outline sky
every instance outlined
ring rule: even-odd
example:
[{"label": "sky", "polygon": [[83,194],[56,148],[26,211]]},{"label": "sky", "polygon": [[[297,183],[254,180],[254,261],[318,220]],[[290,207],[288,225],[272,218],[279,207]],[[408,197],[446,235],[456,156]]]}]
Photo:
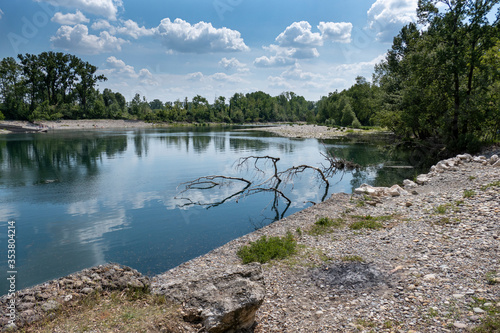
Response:
[{"label": "sky", "polygon": [[370,81],[375,64],[382,61],[395,36],[404,25],[416,21],[417,0],[162,0],[155,1],[109,0],[16,0],[0,2],[0,58],[11,57],[26,53],[35,54],[45,51],[71,53],[98,67],[98,73],[106,76],[108,81],[99,83],[99,89],[109,88],[121,92],[129,101],[137,93],[149,100],[174,101],[201,95],[211,103],[220,95],[229,98],[235,94],[263,91],[275,97],[285,91],[291,91],[312,101],[316,101],[334,91],[350,88],[359,74]]}]

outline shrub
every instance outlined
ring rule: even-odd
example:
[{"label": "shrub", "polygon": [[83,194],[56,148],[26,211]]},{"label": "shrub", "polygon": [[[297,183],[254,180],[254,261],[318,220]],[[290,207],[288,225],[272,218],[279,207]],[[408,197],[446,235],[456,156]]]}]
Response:
[{"label": "shrub", "polygon": [[292,234],[288,232],[285,237],[269,237],[263,236],[255,242],[251,242],[249,245],[241,247],[236,254],[242,259],[244,265],[253,262],[265,263],[273,259],[283,259],[291,255],[296,253],[296,248],[297,244]]}]

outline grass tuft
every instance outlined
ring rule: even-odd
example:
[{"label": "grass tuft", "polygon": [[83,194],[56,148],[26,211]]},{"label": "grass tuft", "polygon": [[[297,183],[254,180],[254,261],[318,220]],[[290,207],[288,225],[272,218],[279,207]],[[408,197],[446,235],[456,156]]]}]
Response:
[{"label": "grass tuft", "polygon": [[364,262],[364,260],[361,256],[355,255],[348,255],[350,256],[345,256],[341,257],[341,260],[345,262]]},{"label": "grass tuft", "polygon": [[315,222],[307,232],[308,234],[313,236],[324,235],[324,234],[332,232],[332,228],[340,228],[344,225],[344,221],[340,218],[338,218],[334,220],[330,218],[326,217],[321,217]]},{"label": "grass tuft", "polygon": [[475,196],[476,194],[474,190],[470,190],[466,189],[465,191],[464,189],[463,197],[466,198],[471,198]]},{"label": "grass tuft", "polygon": [[383,224],[378,221],[386,221],[390,220],[393,216],[382,216],[374,217],[370,215],[365,215],[367,216],[352,216],[352,218],[356,218],[354,219],[358,220],[350,224],[349,228],[353,230],[367,229],[371,229],[378,230],[383,228]]},{"label": "grass tuft", "polygon": [[285,237],[269,237],[263,236],[258,240],[240,248],[236,254],[242,259],[244,265],[253,262],[266,263],[273,259],[283,259],[291,255],[296,253],[296,248],[297,244],[292,234],[288,232]]}]

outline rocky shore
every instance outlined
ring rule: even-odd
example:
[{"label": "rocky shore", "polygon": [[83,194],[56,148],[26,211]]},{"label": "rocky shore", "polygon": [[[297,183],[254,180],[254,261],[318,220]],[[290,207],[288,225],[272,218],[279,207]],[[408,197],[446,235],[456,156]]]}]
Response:
[{"label": "rocky shore", "polygon": [[[326,201],[304,210],[238,239],[155,277],[144,277],[132,269],[112,264],[87,270],[19,292],[17,313],[20,324],[50,316],[53,310],[90,293],[103,289],[148,287],[155,293],[163,294],[183,304],[187,310],[185,318],[193,317],[219,331],[212,318],[218,318],[222,321],[235,320],[235,316],[225,317],[220,314],[222,308],[229,308],[231,303],[252,304],[252,311],[245,307],[243,313],[246,327],[255,319],[254,332],[468,332],[479,324],[495,309],[500,308],[500,176],[499,147],[494,147],[482,156],[473,157],[466,154],[437,163],[429,173],[390,188],[359,187],[354,194],[336,194]],[[291,231],[299,245],[299,253],[287,259],[241,269],[241,261],[236,254],[240,247],[263,236],[283,236]],[[336,225],[319,234],[311,231],[316,222],[321,216],[335,220]],[[4,327],[8,319],[8,300],[4,296],[0,301],[0,327]],[[375,222],[369,227],[353,228],[354,224],[363,221]],[[212,300],[216,294],[225,296],[216,304]],[[232,294],[226,293],[229,288],[236,291]],[[194,293],[192,287],[203,291]],[[202,295],[210,300],[201,301]]]},{"label": "rocky shore", "polygon": [[[241,262],[235,252],[242,246],[263,236],[285,235],[288,230],[294,233],[301,248],[300,253],[291,259],[263,265],[266,293],[263,304],[257,312],[255,332],[465,332],[478,325],[491,309],[500,306],[500,242],[500,164],[497,157],[472,157],[466,155],[442,162],[427,175],[419,177],[421,185],[408,182],[403,193],[391,195],[379,190],[369,194],[335,194],[326,202],[316,205],[231,242],[203,256],[183,264],[153,279],[154,289],[172,279],[199,274],[208,268],[222,271]],[[323,235],[311,235],[307,232],[319,217],[328,217],[342,222],[343,227],[333,228]],[[381,222],[381,228],[353,230],[347,226],[367,215]]]}]

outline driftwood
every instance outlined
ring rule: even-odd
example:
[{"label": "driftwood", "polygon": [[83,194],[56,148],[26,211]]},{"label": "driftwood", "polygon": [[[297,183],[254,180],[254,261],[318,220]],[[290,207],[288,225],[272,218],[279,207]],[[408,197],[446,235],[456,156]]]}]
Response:
[{"label": "driftwood", "polygon": [[[283,187],[288,184],[293,183],[293,179],[302,173],[308,170],[312,170],[323,184],[325,184],[325,191],[321,201],[325,201],[330,184],[329,179],[333,177],[337,172],[361,168],[358,164],[333,156],[335,155],[320,153],[325,159],[326,163],[318,167],[309,165],[305,165],[293,166],[283,171],[279,171],[278,166],[280,158],[271,156],[249,156],[240,158],[234,165],[237,170],[248,170],[252,169],[260,175],[255,181],[240,177],[234,177],[219,175],[204,176],[179,185],[185,188],[175,197],[185,202],[178,207],[186,207],[195,205],[210,208],[218,206],[227,202],[233,199],[237,200],[243,197],[264,192],[273,192],[275,195],[271,208],[276,212],[276,219],[282,218],[293,201],[284,194]],[[189,191],[196,190],[209,190],[237,184],[242,182],[243,186],[219,200],[207,202],[195,201],[189,195]],[[278,208],[281,197],[286,203],[285,209],[280,213]],[[273,172],[265,172],[266,166],[271,168]]]}]

